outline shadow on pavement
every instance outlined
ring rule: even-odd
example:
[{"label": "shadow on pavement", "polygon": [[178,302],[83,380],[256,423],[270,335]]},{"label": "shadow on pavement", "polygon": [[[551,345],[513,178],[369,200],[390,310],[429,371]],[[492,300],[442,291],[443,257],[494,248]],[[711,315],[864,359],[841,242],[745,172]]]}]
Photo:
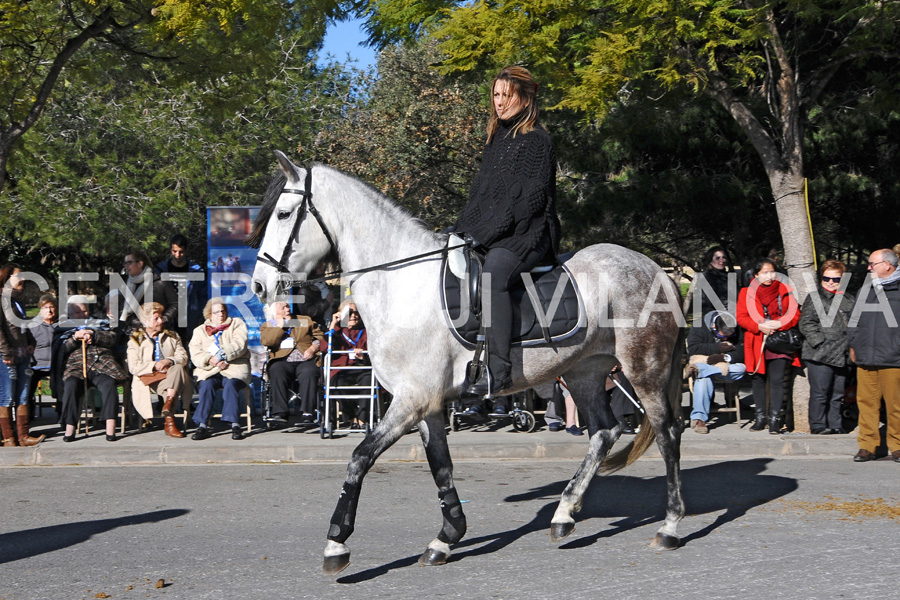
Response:
[{"label": "shadow on pavement", "polygon": [[[684,535],[681,539],[681,547],[703,538],[717,528],[742,516],[750,509],[769,503],[796,490],[798,486],[796,479],[763,474],[772,458],[727,461],[682,470],[683,491],[687,515],[696,515],[724,511],[714,522],[700,530]],[[604,538],[609,538],[626,531],[654,523],[662,525],[665,518],[666,492],[666,479],[664,472],[658,477],[640,478],[622,475],[596,477],[585,496],[582,510],[576,514],[576,523],[585,523],[592,519],[619,519],[610,522],[610,528],[561,544],[560,549],[573,549],[587,547]],[[567,480],[550,483],[521,494],[505,497],[506,502],[521,502],[553,498],[551,502],[541,507],[531,521],[516,528],[494,534],[464,540],[454,546],[450,563],[497,552],[528,534],[549,529],[560,495],[568,484]],[[417,565],[418,556],[403,558],[381,566],[340,578],[337,583],[358,583],[378,577],[394,569]]]},{"label": "shadow on pavement", "polygon": [[122,517],[61,524],[14,532],[0,534],[0,564],[3,564],[66,548],[86,541],[96,535],[121,527],[158,522],[183,516],[191,511],[184,509],[169,509]]}]

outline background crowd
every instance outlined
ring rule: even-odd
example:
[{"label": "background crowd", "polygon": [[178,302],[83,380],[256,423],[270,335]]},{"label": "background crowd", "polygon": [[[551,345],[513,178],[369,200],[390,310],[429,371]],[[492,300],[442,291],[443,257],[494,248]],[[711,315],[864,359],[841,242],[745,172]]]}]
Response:
[{"label": "background crowd", "polygon": [[[139,431],[153,431],[159,414],[166,435],[183,438],[189,416],[196,429],[191,439],[202,440],[212,436],[210,423],[217,392],[222,392],[221,421],[230,426],[234,440],[244,439],[239,414],[251,380],[247,325],[230,314],[223,298],[207,299],[205,282],[187,281],[186,326],[178,327],[177,280],[162,281],[161,273],[203,273],[202,267],[187,258],[187,239],[177,234],[171,240],[170,257],[154,266],[143,251],[130,252],[123,260],[127,288],[138,304],[127,303],[117,289],[105,295],[102,314],[92,314],[85,296],[71,296],[66,306],[58,308],[55,295],[45,292],[37,302],[38,315],[27,320],[21,267],[9,263],[0,270],[0,285],[4,289],[0,326],[0,424],[4,446],[35,445],[45,438],[29,435],[30,407],[40,380],[49,380],[65,442],[75,441],[82,395],[90,393],[99,396],[107,440],[115,441],[120,398],[140,415]],[[809,379],[809,432],[815,435],[848,433],[847,409],[855,403],[858,413],[858,463],[874,459],[881,445],[900,463],[900,275],[897,248],[872,251],[867,263],[868,281],[854,282],[844,262],[829,259],[818,268],[819,282],[801,306],[774,253],[756,260],[737,277],[724,248],[714,246],[704,256],[705,271],[696,274],[691,293],[695,317],[687,338],[687,376],[692,392],[690,427],[700,435],[708,432],[716,382],[747,384],[751,390],[755,415],[749,429],[777,434],[794,429],[792,403],[793,379],[800,373]],[[261,342],[269,351],[268,374],[272,401],[266,418],[276,424],[288,422],[290,400],[295,397],[301,424],[315,424],[327,332],[337,354],[329,376],[335,385],[371,386],[371,372],[340,368],[368,364],[366,331],[355,305],[347,300],[333,314],[334,297],[325,285],[304,291],[302,304],[273,303],[261,328]],[[341,411],[347,427],[365,428],[371,417],[368,397],[341,399]],[[580,431],[570,413],[564,426],[557,424],[552,402],[547,420],[553,430]],[[152,289],[152,302],[143,302],[147,281]],[[191,413],[195,384],[198,388],[196,409]],[[626,416],[616,414],[630,431]]]}]

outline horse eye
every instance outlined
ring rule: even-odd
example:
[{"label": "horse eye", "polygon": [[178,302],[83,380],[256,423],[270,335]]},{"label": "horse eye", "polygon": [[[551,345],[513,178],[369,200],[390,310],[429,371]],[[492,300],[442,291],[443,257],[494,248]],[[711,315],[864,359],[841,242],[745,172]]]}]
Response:
[{"label": "horse eye", "polygon": [[277,214],[277,218],[280,220],[284,220],[289,218],[291,212],[286,210],[279,210]]}]

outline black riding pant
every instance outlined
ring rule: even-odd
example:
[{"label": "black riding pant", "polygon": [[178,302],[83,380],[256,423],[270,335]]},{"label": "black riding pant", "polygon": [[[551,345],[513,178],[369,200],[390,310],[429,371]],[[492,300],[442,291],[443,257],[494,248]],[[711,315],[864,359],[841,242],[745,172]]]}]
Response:
[{"label": "black riding pant", "polygon": [[488,251],[483,267],[482,317],[485,321],[489,355],[489,368],[494,379],[501,381],[510,376],[510,361],[509,357],[512,333],[512,304],[509,290],[518,283],[520,274],[529,271],[539,264],[546,254],[549,247],[548,240],[526,256],[524,261],[505,248],[493,248]]}]

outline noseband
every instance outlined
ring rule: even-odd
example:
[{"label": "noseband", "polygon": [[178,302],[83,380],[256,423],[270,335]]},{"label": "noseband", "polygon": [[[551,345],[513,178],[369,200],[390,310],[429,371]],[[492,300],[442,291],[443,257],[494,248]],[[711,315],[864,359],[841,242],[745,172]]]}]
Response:
[{"label": "noseband", "polygon": [[256,258],[260,261],[274,267],[280,274],[291,274],[286,265],[291,252],[293,241],[298,237],[299,229],[307,214],[311,213],[318,223],[328,242],[332,251],[335,249],[334,241],[321,216],[312,201],[311,183],[312,171],[311,167],[306,170],[306,175],[303,190],[295,188],[284,188],[281,193],[288,193],[302,196],[303,200],[297,211],[297,215],[290,234],[287,239],[281,258],[278,262],[269,253],[263,253]]}]

